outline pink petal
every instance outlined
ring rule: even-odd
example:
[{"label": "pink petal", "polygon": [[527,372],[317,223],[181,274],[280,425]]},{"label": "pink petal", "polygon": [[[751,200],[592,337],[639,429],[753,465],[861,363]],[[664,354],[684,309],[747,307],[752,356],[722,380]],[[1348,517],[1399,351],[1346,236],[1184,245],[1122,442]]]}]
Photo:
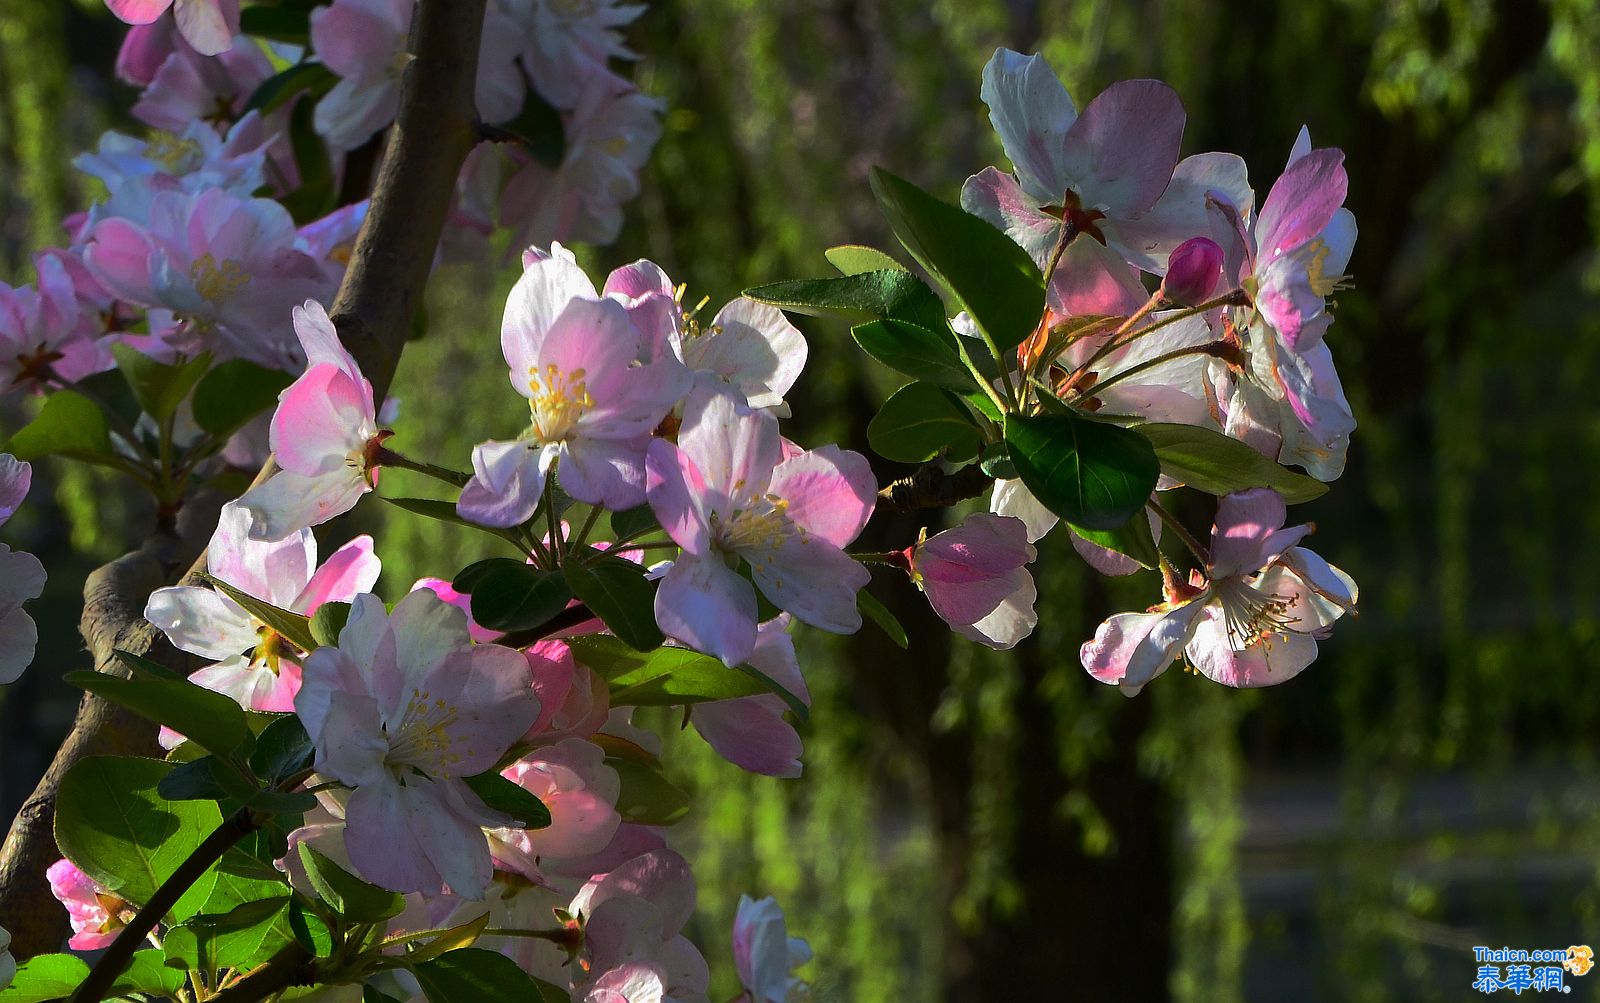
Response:
[{"label": "pink petal", "polygon": [[875,506],[877,487],[869,462],[860,454],[829,445],[784,461],[772,473],[768,491],[787,502],[786,515],[798,526],[841,549],[854,540],[872,514]]},{"label": "pink petal", "polygon": [[[985,220],[1004,232],[1029,253],[1042,269],[1046,264],[1061,231],[1061,220],[1040,211],[1039,203],[1029,198],[1012,176],[990,167],[967,179],[961,191],[961,205],[964,210]],[[1062,193],[1058,192],[1050,201],[1058,200]]]},{"label": "pink petal", "polygon": [[1275,685],[1292,679],[1312,663],[1317,656],[1317,641],[1304,633],[1287,632],[1275,634],[1242,650],[1233,648],[1220,610],[1212,609],[1199,625],[1187,647],[1188,656],[1196,669],[1208,678],[1231,687],[1254,688]]},{"label": "pink petal", "polygon": [[1046,203],[1055,203],[1063,195],[1067,170],[1062,142],[1077,119],[1076,108],[1067,92],[1041,55],[1025,56],[1002,47],[996,51],[984,68],[981,97],[990,110],[990,120],[1025,189],[1035,198]]},{"label": "pink petal", "polygon": [[174,8],[176,22],[180,34],[200,55],[213,56],[226,52],[232,48],[233,38],[238,29],[239,12],[237,0],[176,0]]},{"label": "pink petal", "polygon": [[1255,228],[1260,263],[1270,263],[1278,256],[1312,239],[1327,226],[1346,198],[1348,181],[1343,164],[1344,154],[1338,149],[1315,150],[1293,162],[1273,186],[1262,206]]},{"label": "pink petal", "polygon": [[1166,189],[1176,168],[1186,117],[1181,100],[1170,86],[1155,80],[1127,80],[1114,83],[1090,102],[1064,139],[1063,164],[1085,209],[1102,208],[1111,218],[1133,218],[1151,207]]},{"label": "pink petal", "polygon": [[1308,526],[1298,526],[1283,530],[1287,507],[1282,496],[1270,488],[1256,488],[1230,494],[1220,499],[1212,535],[1209,572],[1212,579],[1252,574],[1263,568],[1284,550],[1293,545],[1310,531]]},{"label": "pink petal", "polygon": [[128,24],[139,25],[152,23],[162,15],[172,4],[173,0],[106,0],[107,6],[116,17]]},{"label": "pink petal", "polygon": [[362,450],[371,431],[372,400],[369,392],[336,365],[322,364],[311,368],[284,391],[272,421],[270,442],[279,464],[283,469],[307,476],[326,474],[345,466],[347,457]]},{"label": "pink petal", "polygon": [[295,611],[311,615],[326,601],[349,602],[359,593],[370,592],[381,574],[381,563],[373,551],[373,542],[370,536],[362,535],[351,540],[332,555],[316,570],[303,590],[291,606]]},{"label": "pink petal", "polygon": [[749,657],[755,646],[757,634],[757,601],[752,585],[726,565],[718,554],[710,553],[701,556],[685,553],[674,564],[660,583],[654,606],[656,621],[663,632],[698,650],[717,657],[730,666],[741,664]]},{"label": "pink petal", "polygon": [[525,441],[491,441],[479,444],[473,451],[474,477],[462,491],[457,503],[457,511],[463,517],[486,526],[506,527],[518,525],[533,516],[541,497],[550,466],[559,454],[559,445],[532,447]]},{"label": "pink petal", "polygon": [[861,627],[861,619],[856,602],[856,593],[870,581],[871,574],[863,565],[823,538],[790,534],[777,548],[747,554],[755,583],[773,604],[811,625],[834,633],[851,634]]},{"label": "pink petal", "polygon": [[629,440],[617,440],[584,438],[568,442],[563,449],[558,474],[563,489],[575,500],[588,504],[596,504],[613,512],[644,504],[646,480],[645,461],[646,446],[652,441],[645,436]]},{"label": "pink petal", "polygon": [[735,765],[752,773],[785,778],[799,777],[802,772],[801,756],[803,748],[799,735],[783,716],[784,704],[778,698],[751,697],[700,704],[694,708],[690,718],[696,728],[717,753]]},{"label": "pink petal", "polygon": [[732,499],[736,493],[741,500],[765,493],[774,469],[778,465],[781,451],[777,419],[767,412],[753,412],[731,394],[697,387],[685,402],[683,423],[679,431],[678,446],[692,461],[703,477],[706,489]]},{"label": "pink petal", "polygon": [[1120,686],[1131,695],[1169,666],[1192,635],[1205,607],[1201,601],[1190,601],[1165,612],[1116,614],[1100,624],[1093,640],[1084,643],[1080,651],[1080,658],[1086,670],[1099,681]]}]

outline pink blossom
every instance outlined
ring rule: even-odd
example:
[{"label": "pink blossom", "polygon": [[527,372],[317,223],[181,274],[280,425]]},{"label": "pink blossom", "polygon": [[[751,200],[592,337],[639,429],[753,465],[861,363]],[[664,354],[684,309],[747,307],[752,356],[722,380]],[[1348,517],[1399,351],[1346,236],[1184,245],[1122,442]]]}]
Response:
[{"label": "pink blossom", "polygon": [[791,994],[805,986],[802,981],[790,975],[791,970],[811,960],[812,952],[804,939],[788,937],[784,914],[774,898],[770,897],[757,901],[741,894],[733,927],[733,955],[740,982],[747,992],[746,1003],[788,1003]]},{"label": "pink blossom", "polygon": [[[861,455],[829,445],[782,461],[777,420],[767,412],[753,411],[726,394],[699,388],[688,398],[677,445],[658,439],[649,444],[647,497],[661,525],[683,551],[661,583],[655,602],[656,619],[665,633],[735,666],[754,651],[757,635],[755,586],[781,609],[814,626],[837,633],[853,633],[861,624],[854,597],[871,575],[841,549],[857,537],[874,507],[877,489],[868,463]],[[747,560],[755,585],[740,576],[729,561]]]},{"label": "pink blossom", "polygon": [[538,717],[539,704],[528,684],[527,664],[517,652],[496,645],[471,643],[463,613],[424,589],[406,595],[389,614],[376,596],[359,594],[336,646],[319,647],[306,660],[295,708],[316,745],[316,771],[351,788],[345,822],[361,839],[346,841],[353,867],[365,879],[394,890],[436,893],[443,885],[465,898],[481,899],[493,873],[490,849],[482,828],[512,825],[514,820],[489,809],[462,779],[489,769]]},{"label": "pink blossom", "polygon": [[363,495],[374,488],[378,474],[374,452],[388,434],[378,429],[373,389],[353,357],[342,347],[335,328],[321,304],[310,300],[293,311],[294,328],[308,362],[306,372],[281,393],[271,424],[270,442],[280,470],[265,482],[247,491],[238,501],[253,517],[250,534],[256,540],[276,540],[349,511]]},{"label": "pink blossom", "polygon": [[52,894],[67,909],[73,934],[68,945],[75,950],[92,951],[108,946],[137,911],[133,905],[119,898],[90,878],[71,862],[63,859],[50,866],[46,873]]},{"label": "pink blossom", "polygon": [[554,240],[606,244],[615,240],[622,226],[622,205],[636,196],[640,189],[639,174],[661,134],[662,103],[608,72],[597,72],[585,78],[575,108],[563,116],[565,145],[562,163],[554,170],[519,151],[508,154],[522,166],[507,181],[500,198],[500,225],[512,230],[518,245],[541,244]]},{"label": "pink blossom", "polygon": [[[302,680],[298,652],[269,627],[225,595],[208,588],[179,586],[159,589],[150,596],[144,615],[177,647],[216,662],[189,675],[191,681],[234,698],[248,710],[291,712]],[[305,528],[274,543],[250,539],[251,515],[238,501],[224,506],[207,551],[208,569],[213,576],[252,596],[297,613],[311,615],[326,601],[348,602],[374,586],[382,569],[368,536],[355,537],[318,568],[316,538]]]},{"label": "pink blossom", "polygon": [[[166,36],[172,48],[162,59],[132,111],[135,118],[155,128],[180,134],[196,120],[224,126],[242,115],[250,96],[275,72],[263,49],[248,37],[238,37],[216,57],[201,54],[178,36]],[[148,47],[137,53],[124,52],[126,69],[143,74],[165,40],[155,36],[145,36]]]},{"label": "pink blossom", "polygon": [[[968,180],[962,191],[962,207],[994,223],[1030,252],[1041,266],[1046,264],[1065,224],[1081,237],[1072,241],[1056,272],[1064,286],[1081,288],[1105,273],[1124,283],[1130,273],[1126,263],[1150,271],[1163,271],[1167,252],[1194,232],[1185,232],[1181,218],[1161,219],[1154,213],[1174,174],[1186,117],[1181,103],[1171,88],[1155,80],[1131,80],[1112,84],[1079,114],[1069,95],[1043,59],[999,48],[984,69],[982,92],[993,125],[1015,170],[1011,176],[990,168]],[[1114,253],[1103,259],[1090,246],[1091,241]],[[1137,223],[1137,234],[1126,232]]]},{"label": "pink blossom", "polygon": [[241,357],[268,367],[289,370],[299,367],[302,352],[286,335],[284,317],[295,303],[330,293],[333,285],[330,274],[298,244],[293,220],[279,203],[266,199],[245,198],[215,187],[196,194],[179,191],[159,191],[151,199],[147,224],[124,218],[103,219],[94,225],[83,257],[94,277],[120,299],[143,306],[169,308],[184,321],[184,349],[192,355],[207,349],[221,359]]},{"label": "pink blossom", "polygon": [[[589,961],[590,981],[586,989],[591,992],[654,992],[659,984],[663,999],[706,993],[710,974],[698,950],[680,932],[694,910],[695,886],[687,864],[676,852],[662,848],[638,856],[605,874],[595,876],[574,898],[567,911],[580,918],[583,926],[585,960]],[[630,1003],[641,1003],[651,996],[619,996]],[[579,998],[606,1000],[604,994]]]},{"label": "pink blossom", "polygon": [[1033,605],[1038,594],[1026,566],[1037,556],[1022,520],[985,513],[970,514],[960,525],[924,539],[904,552],[905,567],[939,616],[965,637],[998,649],[1008,649],[1032,632],[1038,620]]},{"label": "pink blossom", "polygon": [[1169,258],[1168,269],[1160,288],[1165,300],[1181,306],[1197,306],[1213,296],[1222,280],[1224,253],[1222,248],[1217,242],[1203,236],[1189,239],[1175,248]]},{"label": "pink blossom", "polygon": [[[724,759],[750,772],[789,779],[802,775],[800,735],[783,715],[789,706],[778,694],[763,694],[741,698],[707,702],[694,706],[690,719],[699,733]],[[811,698],[796,657],[792,637],[788,632],[789,616],[785,614],[759,625],[755,646],[747,661],[809,707]]]},{"label": "pink blossom", "polygon": [[198,52],[207,56],[214,56],[229,50],[239,29],[239,0],[106,0],[108,8],[121,20],[132,25],[150,24],[160,18],[170,7],[173,11],[177,28],[185,40]]},{"label": "pink blossom", "polygon": [[633,59],[637,57],[626,48],[618,29],[636,19],[645,9],[645,5],[606,0],[577,4],[548,0],[500,0],[513,23],[525,26],[522,59],[540,96],[560,110],[570,109],[580,102],[583,82],[604,71],[606,63],[613,58]]},{"label": "pink blossom", "polygon": [[539,798],[551,812],[551,825],[541,829],[501,829],[490,832],[492,850],[498,865],[539,884],[551,884],[547,874],[561,871],[564,859],[589,856],[608,845],[622,822],[615,806],[621,783],[615,770],[604,764],[605,750],[580,738],[568,738],[530,753],[501,773]]},{"label": "pink blossom", "polygon": [[102,319],[92,303],[84,302],[73,273],[82,269],[72,252],[51,250],[35,255],[37,285],[14,288],[0,282],[0,393],[18,389],[41,392],[78,381],[91,374],[109,369],[114,364]]},{"label": "pink blossom", "polygon": [[1316,658],[1318,640],[1327,636],[1334,621],[1354,607],[1358,592],[1349,576],[1296,543],[1311,531],[1309,524],[1283,528],[1286,510],[1282,496],[1269,489],[1250,489],[1220,499],[1206,571],[1187,584],[1168,580],[1166,602],[1145,613],[1118,613],[1101,624],[1094,639],[1081,646],[1081,661],[1091,675],[1132,695],[1184,653],[1195,670],[1217,682],[1236,687],[1258,687],[1287,682]]},{"label": "pink blossom", "polygon": [[530,260],[508,299],[502,330],[502,346],[513,387],[529,401],[531,423],[521,439],[480,443],[473,452],[474,477],[461,493],[457,511],[473,521],[492,526],[514,526],[533,516],[543,495],[547,476],[558,463],[561,486],[573,499],[615,510],[638,505],[644,501],[644,452],[652,432],[685,390],[689,374],[673,359],[640,364],[645,338],[622,303],[599,296],[569,253],[557,245],[549,255]]},{"label": "pink blossom", "polygon": [[[32,661],[37,643],[37,628],[22,604],[41,595],[46,579],[46,573],[40,561],[32,554],[12,551],[0,543],[0,685],[13,683]],[[0,454],[0,525],[4,524],[21,504],[31,486],[31,465],[8,454]]]},{"label": "pink blossom", "polygon": [[265,184],[266,140],[261,134],[258,112],[251,112],[229,129],[225,137],[205,122],[193,122],[179,134],[159,132],[145,140],[112,131],[102,134],[96,152],[80,154],[73,161],[73,167],[102,181],[112,197],[91,211],[91,222],[114,215],[147,223],[149,216],[149,201],[158,190],[179,190],[195,194],[210,188],[223,188],[242,197],[248,197]]}]

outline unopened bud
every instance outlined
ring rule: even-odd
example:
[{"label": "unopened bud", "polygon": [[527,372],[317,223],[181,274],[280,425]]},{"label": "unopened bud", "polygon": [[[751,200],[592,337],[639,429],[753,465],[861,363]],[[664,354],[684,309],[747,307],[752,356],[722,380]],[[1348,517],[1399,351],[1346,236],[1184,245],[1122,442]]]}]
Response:
[{"label": "unopened bud", "polygon": [[1162,283],[1161,290],[1163,297],[1171,303],[1186,306],[1195,306],[1211,298],[1221,281],[1224,252],[1216,242],[1206,237],[1194,237],[1180,244],[1169,256],[1168,272]]}]

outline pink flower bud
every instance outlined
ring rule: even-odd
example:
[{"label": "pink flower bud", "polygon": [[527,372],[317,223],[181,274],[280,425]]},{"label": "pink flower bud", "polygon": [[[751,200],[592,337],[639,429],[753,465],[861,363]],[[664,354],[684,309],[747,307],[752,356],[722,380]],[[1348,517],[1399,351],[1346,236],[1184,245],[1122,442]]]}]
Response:
[{"label": "pink flower bud", "polygon": [[1211,298],[1220,282],[1225,253],[1216,242],[1206,237],[1194,237],[1180,244],[1170,255],[1168,271],[1161,287],[1162,294],[1168,301],[1185,306],[1195,306]]},{"label": "pink flower bud", "polygon": [[134,908],[96,883],[68,860],[63,859],[52,865],[46,872],[52,893],[68,911],[73,934],[68,945],[75,950],[95,950],[108,946],[133,915]]}]

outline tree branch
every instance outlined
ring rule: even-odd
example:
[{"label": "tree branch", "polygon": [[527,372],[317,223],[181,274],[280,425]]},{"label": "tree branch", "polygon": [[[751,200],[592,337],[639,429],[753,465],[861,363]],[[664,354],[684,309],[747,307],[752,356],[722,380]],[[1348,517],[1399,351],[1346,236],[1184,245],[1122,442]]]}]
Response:
[{"label": "tree branch", "polygon": [[924,465],[908,476],[894,481],[878,492],[877,510],[911,511],[916,509],[950,507],[961,501],[981,495],[993,482],[993,478],[983,472],[979,465],[974,463],[948,474],[935,464]]},{"label": "tree branch", "polygon": [[[420,0],[413,21],[412,59],[403,80],[399,111],[374,188],[371,207],[330,313],[347,348],[353,353],[381,401],[392,380],[427,279],[461,165],[476,140],[474,98],[476,67],[486,0]],[[50,893],[43,872],[59,855],[53,836],[54,804],[61,777],[84,755],[155,753],[154,735],[148,723],[94,696],[85,696],[70,733],[14,823],[0,854],[0,912],[13,936],[11,951],[19,961],[60,947],[68,932],[67,917]],[[176,537],[157,536],[88,577],[80,629],[98,671],[122,672],[111,651],[122,648],[183,669],[183,660],[141,616],[146,598],[155,588],[172,583],[197,548],[184,548]],[[206,564],[203,553],[181,581],[193,583]],[[257,480],[267,477],[274,468],[270,460]]]}]

